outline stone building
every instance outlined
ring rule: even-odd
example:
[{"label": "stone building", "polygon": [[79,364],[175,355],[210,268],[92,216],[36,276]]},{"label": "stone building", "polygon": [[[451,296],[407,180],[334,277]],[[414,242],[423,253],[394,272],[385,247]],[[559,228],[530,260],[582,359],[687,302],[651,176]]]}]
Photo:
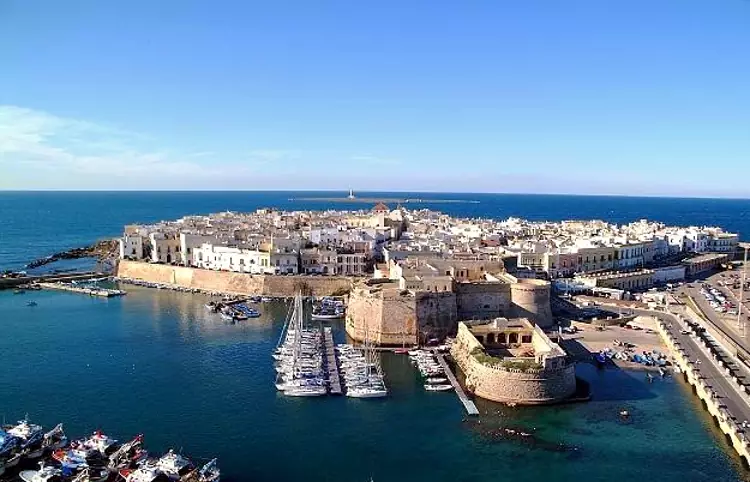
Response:
[{"label": "stone building", "polygon": [[[432,276],[403,276],[396,280],[383,279],[362,283],[354,288],[350,295],[346,324],[347,333],[353,338],[360,341],[366,338],[377,344],[391,345],[423,343],[431,338],[439,338],[456,333],[459,320],[484,320],[502,317],[523,317],[544,328],[551,326],[553,321],[550,304],[550,283],[542,280],[520,280],[506,274],[497,277],[487,275],[483,280],[461,281],[443,274]],[[455,270],[460,277],[462,270]]]},{"label": "stone building", "polygon": [[457,336],[450,353],[466,376],[465,382],[467,389],[479,397],[498,402],[525,404],[547,404],[561,402],[572,396],[576,390],[575,367],[561,347],[555,343],[537,326],[523,318],[511,319],[500,318],[484,324],[468,326],[459,322]]}]

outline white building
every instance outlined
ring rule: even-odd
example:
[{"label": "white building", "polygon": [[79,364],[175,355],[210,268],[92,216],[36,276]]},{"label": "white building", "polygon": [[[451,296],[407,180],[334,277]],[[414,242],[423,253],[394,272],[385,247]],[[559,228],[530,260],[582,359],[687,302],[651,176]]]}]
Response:
[{"label": "white building", "polygon": [[299,271],[299,255],[297,251],[286,251],[282,249],[276,249],[270,253],[270,264],[276,274],[297,274]]},{"label": "white building", "polygon": [[199,248],[195,248],[193,252],[195,261],[197,266],[206,269],[247,273],[256,274],[273,274],[275,270],[270,265],[270,255],[268,252],[227,246],[217,246],[205,243]]},{"label": "white building", "polygon": [[127,234],[119,239],[120,259],[127,259],[140,260],[144,258],[144,238],[139,234]]},{"label": "white building", "polygon": [[215,236],[199,234],[194,234],[181,232],[179,236],[180,242],[180,249],[181,263],[186,266],[197,266],[194,254],[194,250],[201,247],[204,244],[215,244],[217,240]]}]

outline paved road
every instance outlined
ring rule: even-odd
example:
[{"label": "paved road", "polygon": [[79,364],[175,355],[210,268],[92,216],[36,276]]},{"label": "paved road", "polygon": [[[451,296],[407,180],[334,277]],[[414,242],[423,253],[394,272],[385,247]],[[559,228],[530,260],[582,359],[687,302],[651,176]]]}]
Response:
[{"label": "paved road", "polygon": [[[700,375],[713,390],[735,420],[739,423],[750,420],[750,405],[746,396],[739,393],[734,382],[727,378],[726,374],[715,365],[715,361],[705,352],[695,336],[682,334],[684,327],[675,316],[669,313],[640,309],[634,309],[635,314],[646,316],[655,316],[664,322],[668,330],[685,351],[689,359],[694,362]],[[725,354],[724,361],[729,362],[730,355]]]},{"label": "paved road", "polygon": [[[746,336],[741,336],[741,333],[737,326],[737,316],[718,313],[710,306],[705,298],[700,292],[699,284],[695,283],[691,285],[685,285],[679,290],[693,299],[706,317],[728,337],[735,343],[745,349],[746,353],[750,353],[750,339],[747,335],[750,335],[750,321],[746,321]],[[747,316],[743,308],[743,317]],[[718,290],[722,287],[715,286]],[[725,292],[728,290],[721,290]]]}]

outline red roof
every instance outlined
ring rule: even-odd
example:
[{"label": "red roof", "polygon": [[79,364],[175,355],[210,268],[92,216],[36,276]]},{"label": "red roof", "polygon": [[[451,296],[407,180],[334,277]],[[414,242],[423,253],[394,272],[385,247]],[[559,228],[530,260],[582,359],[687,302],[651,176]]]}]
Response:
[{"label": "red roof", "polygon": [[373,211],[378,212],[388,212],[389,210],[388,206],[381,202],[379,202],[374,206]]}]

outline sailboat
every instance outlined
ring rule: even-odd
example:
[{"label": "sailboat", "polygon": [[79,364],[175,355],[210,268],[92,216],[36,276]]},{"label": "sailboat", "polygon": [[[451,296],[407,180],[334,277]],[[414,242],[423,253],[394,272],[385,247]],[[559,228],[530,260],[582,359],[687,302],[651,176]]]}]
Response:
[{"label": "sailboat", "polygon": [[388,394],[385,384],[379,354],[373,350],[369,335],[367,324],[365,324],[365,338],[363,352],[363,360],[356,363],[351,373],[345,374],[345,379],[347,386],[346,396],[353,398],[379,398],[386,397]]},{"label": "sailboat", "polygon": [[327,394],[324,377],[320,330],[305,328],[304,323],[304,309],[301,293],[296,293],[291,314],[289,315],[273,357],[277,362],[276,369],[277,373],[276,388],[287,396],[302,397],[321,396]]}]

